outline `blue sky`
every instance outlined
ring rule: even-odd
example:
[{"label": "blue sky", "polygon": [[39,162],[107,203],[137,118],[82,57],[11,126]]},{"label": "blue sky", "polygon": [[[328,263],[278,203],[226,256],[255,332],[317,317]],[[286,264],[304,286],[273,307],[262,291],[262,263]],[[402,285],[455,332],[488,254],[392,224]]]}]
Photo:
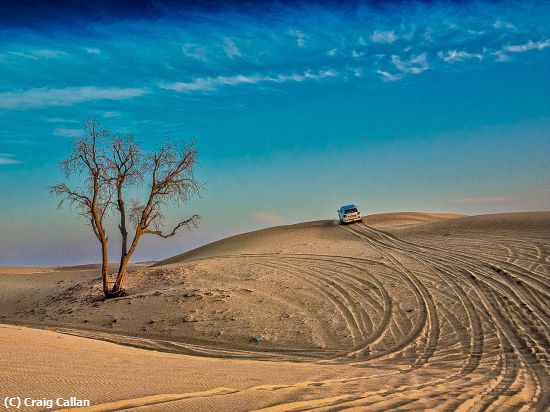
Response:
[{"label": "blue sky", "polygon": [[274,225],[334,217],[339,205],[354,202],[366,213],[403,210],[478,213],[550,209],[550,81],[550,4],[546,2],[472,2],[348,2],[335,6],[319,3],[270,3],[220,6],[158,2],[123,4],[73,2],[71,6],[52,8],[9,6],[0,19],[0,264],[69,264],[96,261],[98,254],[96,242],[70,209],[56,210],[56,200],[49,197],[47,187],[64,178],[55,165],[67,155],[71,139],[81,134],[81,119],[96,116],[109,129],[132,133],[145,148],[154,149],[168,132],[174,139],[196,139],[200,153],[197,175],[205,186],[201,196],[186,206],[168,210],[169,222],[197,211],[203,217],[200,228],[169,241],[146,240],[135,255],[137,259],[159,259],[231,234]]}]

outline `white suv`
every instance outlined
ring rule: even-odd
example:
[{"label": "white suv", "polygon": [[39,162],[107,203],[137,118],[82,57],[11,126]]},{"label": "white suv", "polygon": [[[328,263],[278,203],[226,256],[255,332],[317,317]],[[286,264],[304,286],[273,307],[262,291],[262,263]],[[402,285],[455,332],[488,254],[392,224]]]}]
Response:
[{"label": "white suv", "polygon": [[361,214],[355,205],[351,204],[347,205],[341,207],[338,211],[338,216],[340,223],[347,223],[361,221]]}]

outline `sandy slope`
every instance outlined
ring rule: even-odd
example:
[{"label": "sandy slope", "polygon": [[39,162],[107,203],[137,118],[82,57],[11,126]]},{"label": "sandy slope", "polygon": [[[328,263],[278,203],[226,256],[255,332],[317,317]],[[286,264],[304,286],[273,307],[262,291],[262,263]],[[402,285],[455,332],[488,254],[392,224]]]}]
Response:
[{"label": "sandy slope", "polygon": [[141,350],[99,341],[45,331],[4,325],[0,325],[0,341],[2,345],[1,372],[2,396],[22,394],[39,399],[75,396],[81,399],[89,399],[94,407],[90,410],[116,410],[133,406],[142,406],[144,410],[185,410],[194,406],[197,410],[222,405],[224,409],[243,410],[293,398],[293,391],[299,391],[300,384],[307,387],[308,381],[317,382],[347,374],[339,367],[318,365],[203,358]]},{"label": "sandy slope", "polygon": [[[328,220],[273,228],[228,238],[132,273],[128,285],[129,297],[102,302],[94,270],[70,270],[41,274],[0,275],[0,309],[5,322],[55,326],[64,332],[161,351],[204,356],[199,358],[111,346],[96,348],[107,343],[66,336],[71,342],[65,352],[78,348],[83,370],[90,371],[90,382],[118,385],[90,365],[101,361],[97,352],[130,351],[114,357],[127,368],[118,375],[129,380],[141,372],[131,366],[154,354],[162,369],[148,363],[155,390],[135,383],[110,394],[90,386],[89,393],[99,403],[156,395],[176,394],[154,408],[180,411],[179,402],[186,402],[186,409],[226,407],[237,410],[274,406],[281,410],[365,408],[376,411],[398,406],[403,410],[433,409],[494,410],[547,410],[550,406],[550,212],[505,214],[467,217],[409,212],[369,216],[363,223],[341,226]],[[2,350],[14,339],[51,364],[51,354],[35,350],[39,342],[60,339],[50,332],[0,330]],[[177,358],[194,365],[195,377],[181,376],[177,391],[156,374],[172,377]],[[222,386],[236,392],[195,397],[184,401],[177,394],[214,390]],[[29,373],[23,363],[15,373],[0,372],[0,379],[18,386],[17,378]],[[275,361],[284,371],[280,381],[268,373]],[[249,389],[264,384],[289,385],[279,389]],[[211,383],[205,376],[221,375],[228,379]],[[75,380],[68,379],[57,384],[70,389]],[[28,390],[43,390],[40,384],[34,382]],[[263,338],[258,345],[251,340],[253,335]],[[8,359],[20,359],[14,352]]]}]

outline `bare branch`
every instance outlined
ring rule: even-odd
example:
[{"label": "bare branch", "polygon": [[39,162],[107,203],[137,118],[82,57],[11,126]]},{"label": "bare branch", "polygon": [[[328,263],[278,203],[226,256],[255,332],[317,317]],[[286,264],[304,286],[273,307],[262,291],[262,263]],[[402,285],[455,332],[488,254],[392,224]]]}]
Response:
[{"label": "bare branch", "polygon": [[179,223],[174,228],[171,232],[167,234],[163,234],[161,230],[144,230],[142,234],[152,234],[157,235],[163,238],[168,238],[174,236],[178,230],[184,227],[189,229],[193,227],[197,227],[200,217],[197,215],[193,215],[192,217]]}]

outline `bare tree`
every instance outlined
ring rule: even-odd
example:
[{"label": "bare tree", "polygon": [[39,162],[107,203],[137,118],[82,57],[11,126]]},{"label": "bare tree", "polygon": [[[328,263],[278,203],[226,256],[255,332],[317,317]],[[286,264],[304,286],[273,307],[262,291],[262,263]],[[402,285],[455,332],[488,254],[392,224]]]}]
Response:
[{"label": "bare tree", "polygon": [[[78,207],[80,215],[86,218],[101,245],[103,292],[107,298],[116,297],[124,295],[123,283],[127,273],[127,266],[143,235],[155,235],[165,238],[173,237],[180,229],[196,226],[200,216],[194,215],[182,220],[169,232],[163,232],[164,216],[161,210],[170,203],[185,204],[192,195],[198,193],[199,186],[192,172],[197,158],[197,151],[194,144],[180,146],[166,141],[156,153],[144,153],[130,135],[112,136],[109,131],[100,129],[98,121],[94,119],[82,122],[87,135],[75,142],[70,156],[60,164],[68,178],[75,174],[79,176],[82,185],[72,188],[64,182],[51,187],[51,194],[62,197],[59,207],[66,201]],[[105,226],[105,221],[110,210],[118,212],[118,226],[121,236],[121,253],[119,266],[115,281],[111,283],[108,267],[108,238]],[[143,201],[133,199],[129,211],[124,196],[125,189],[132,186],[144,187],[146,193]],[[128,222],[133,226],[133,237],[130,244]]]}]

